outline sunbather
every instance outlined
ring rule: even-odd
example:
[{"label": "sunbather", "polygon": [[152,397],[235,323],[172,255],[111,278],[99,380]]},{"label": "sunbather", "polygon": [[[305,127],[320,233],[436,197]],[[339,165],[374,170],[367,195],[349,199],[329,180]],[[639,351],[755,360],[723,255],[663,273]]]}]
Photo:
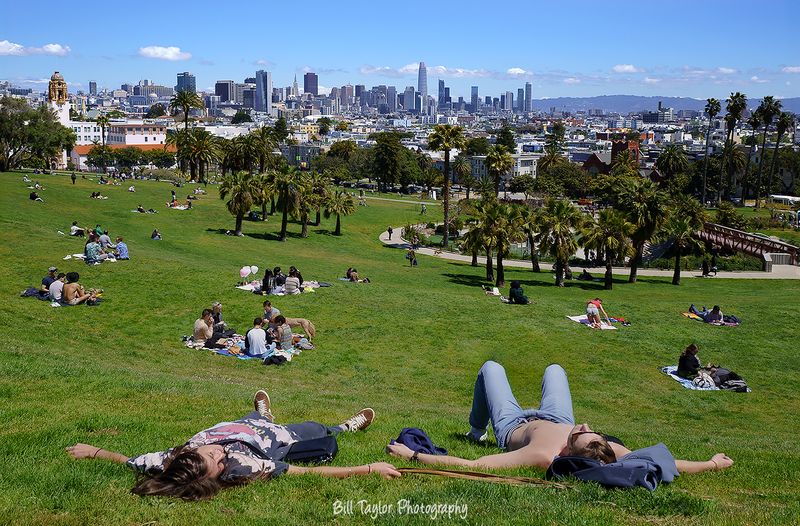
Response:
[{"label": "sunbather", "polygon": [[611,324],[610,320],[602,305],[602,301],[599,297],[594,299],[587,301],[586,314],[591,327],[596,329],[600,329],[602,325],[602,321],[600,317],[600,311],[605,317],[607,322],[610,326]]},{"label": "sunbather", "polygon": [[508,302],[513,304],[517,304],[526,305],[530,303],[529,297],[525,296],[522,288],[520,282],[515,280],[516,281],[512,281],[509,292]]},{"label": "sunbather", "polygon": [[62,302],[74,306],[86,302],[93,303],[97,297],[96,291],[93,288],[87,291],[78,283],[79,275],[77,272],[70,272],[66,274],[66,283],[63,288],[62,293]]},{"label": "sunbather", "polygon": [[322,466],[316,467],[300,467],[285,462],[290,445],[298,442],[317,439],[345,432],[353,432],[366,429],[374,418],[374,411],[369,408],[363,409],[338,426],[328,426],[314,422],[305,422],[298,424],[280,425],[273,423],[269,397],[265,391],[258,391],[254,398],[255,411],[238,420],[220,423],[195,435],[182,445],[163,451],[132,457],[90,445],[78,443],[66,449],[73,459],[103,459],[125,464],[141,474],[131,493],[143,496],[171,496],[191,501],[211,498],[224,488],[245,484],[255,480],[267,480],[283,474],[296,475],[308,473],[337,478],[376,473],[388,479],[401,476],[391,464],[381,462],[359,466],[343,467]]},{"label": "sunbather", "polygon": [[212,312],[209,308],[202,311],[201,317],[195,321],[193,331],[193,338],[195,342],[206,344],[212,338],[214,333],[214,325],[212,316]]},{"label": "sunbather", "polygon": [[[586,424],[575,425],[570,389],[565,371],[561,366],[552,363],[544,370],[540,408],[523,410],[514,397],[503,367],[496,362],[487,361],[480,370],[475,384],[473,401],[469,419],[471,429],[467,434],[469,439],[479,442],[487,440],[487,426],[491,420],[498,447],[508,452],[483,456],[473,461],[452,456],[417,454],[403,444],[391,444],[386,449],[392,455],[429,464],[438,464],[476,468],[510,468],[524,466],[547,468],[556,457],[567,455],[589,457],[609,464],[632,452],[622,444],[594,431]],[[722,452],[707,461],[674,460],[671,456],[664,466],[684,474],[729,468],[734,462]]]},{"label": "sunbather", "polygon": [[72,225],[70,228],[70,236],[79,237],[84,237],[85,235],[85,229],[78,226],[78,225],[77,221],[73,221]]},{"label": "sunbather", "polygon": [[711,323],[720,324],[724,321],[723,314],[720,309],[719,305],[714,305],[711,311],[708,311],[704,305],[702,308],[702,310],[698,311],[693,303],[689,308],[689,312],[701,317],[706,323]]}]

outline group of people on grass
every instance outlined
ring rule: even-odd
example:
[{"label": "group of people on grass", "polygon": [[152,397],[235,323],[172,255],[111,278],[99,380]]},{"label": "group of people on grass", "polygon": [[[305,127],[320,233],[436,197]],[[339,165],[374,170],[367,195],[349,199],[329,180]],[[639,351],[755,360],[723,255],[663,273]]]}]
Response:
[{"label": "group of people on grass", "polygon": [[130,258],[128,248],[122,236],[116,236],[115,241],[112,243],[108,230],[102,228],[98,223],[94,229],[80,228],[75,220],[70,230],[70,236],[82,237],[87,236],[87,240],[84,249],[84,260],[86,264],[96,264],[108,259],[127,260]]},{"label": "group of people on grass", "polygon": [[38,291],[39,297],[61,305],[68,305],[72,306],[86,303],[90,305],[96,303],[99,297],[102,293],[102,289],[85,289],[79,282],[80,277],[78,272],[59,273],[56,266],[49,267],[47,275],[42,279],[40,287]]},{"label": "group of people on grass", "polygon": [[301,294],[306,286],[301,272],[294,266],[290,266],[288,274],[283,273],[280,266],[276,266],[271,269],[267,268],[262,279],[260,291],[262,295],[292,295]]},{"label": "group of people on grass", "polygon": [[356,283],[370,283],[371,279],[365,276],[360,276],[357,269],[353,267],[350,267],[346,270],[345,277],[349,282]]}]

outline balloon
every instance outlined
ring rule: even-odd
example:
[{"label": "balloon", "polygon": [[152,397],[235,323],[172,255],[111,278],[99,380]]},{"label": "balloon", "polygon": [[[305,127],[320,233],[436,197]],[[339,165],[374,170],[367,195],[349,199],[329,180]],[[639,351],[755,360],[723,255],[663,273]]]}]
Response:
[{"label": "balloon", "polygon": [[257,266],[252,266],[251,265],[250,270],[253,275],[255,275],[258,273],[259,269]]},{"label": "balloon", "polygon": [[244,278],[248,276],[250,272],[250,268],[248,267],[242,267],[240,270],[240,277]]}]

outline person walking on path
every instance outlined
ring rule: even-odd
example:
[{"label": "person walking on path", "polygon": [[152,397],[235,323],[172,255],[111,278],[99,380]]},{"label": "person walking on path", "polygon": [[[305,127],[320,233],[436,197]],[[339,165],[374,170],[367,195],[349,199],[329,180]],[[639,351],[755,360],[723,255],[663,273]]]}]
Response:
[{"label": "person walking on path", "polygon": [[406,257],[409,261],[411,267],[417,266],[417,261],[415,252],[413,248],[409,248]]},{"label": "person walking on path", "polygon": [[74,172],[72,172],[70,177],[73,185],[75,185],[76,181],[76,176]]},{"label": "person walking on path", "polygon": [[389,226],[387,227],[388,239],[391,240],[392,238],[393,230],[391,226]]}]

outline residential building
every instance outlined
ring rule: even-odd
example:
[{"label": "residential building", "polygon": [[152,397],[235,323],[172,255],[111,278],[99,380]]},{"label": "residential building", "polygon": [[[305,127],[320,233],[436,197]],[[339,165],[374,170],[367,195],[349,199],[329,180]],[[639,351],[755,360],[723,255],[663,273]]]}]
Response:
[{"label": "residential building", "polygon": [[114,144],[125,145],[165,144],[166,140],[166,134],[167,130],[165,124],[157,124],[150,122],[114,122],[112,121],[106,129],[107,136],[106,141],[109,146]]}]

